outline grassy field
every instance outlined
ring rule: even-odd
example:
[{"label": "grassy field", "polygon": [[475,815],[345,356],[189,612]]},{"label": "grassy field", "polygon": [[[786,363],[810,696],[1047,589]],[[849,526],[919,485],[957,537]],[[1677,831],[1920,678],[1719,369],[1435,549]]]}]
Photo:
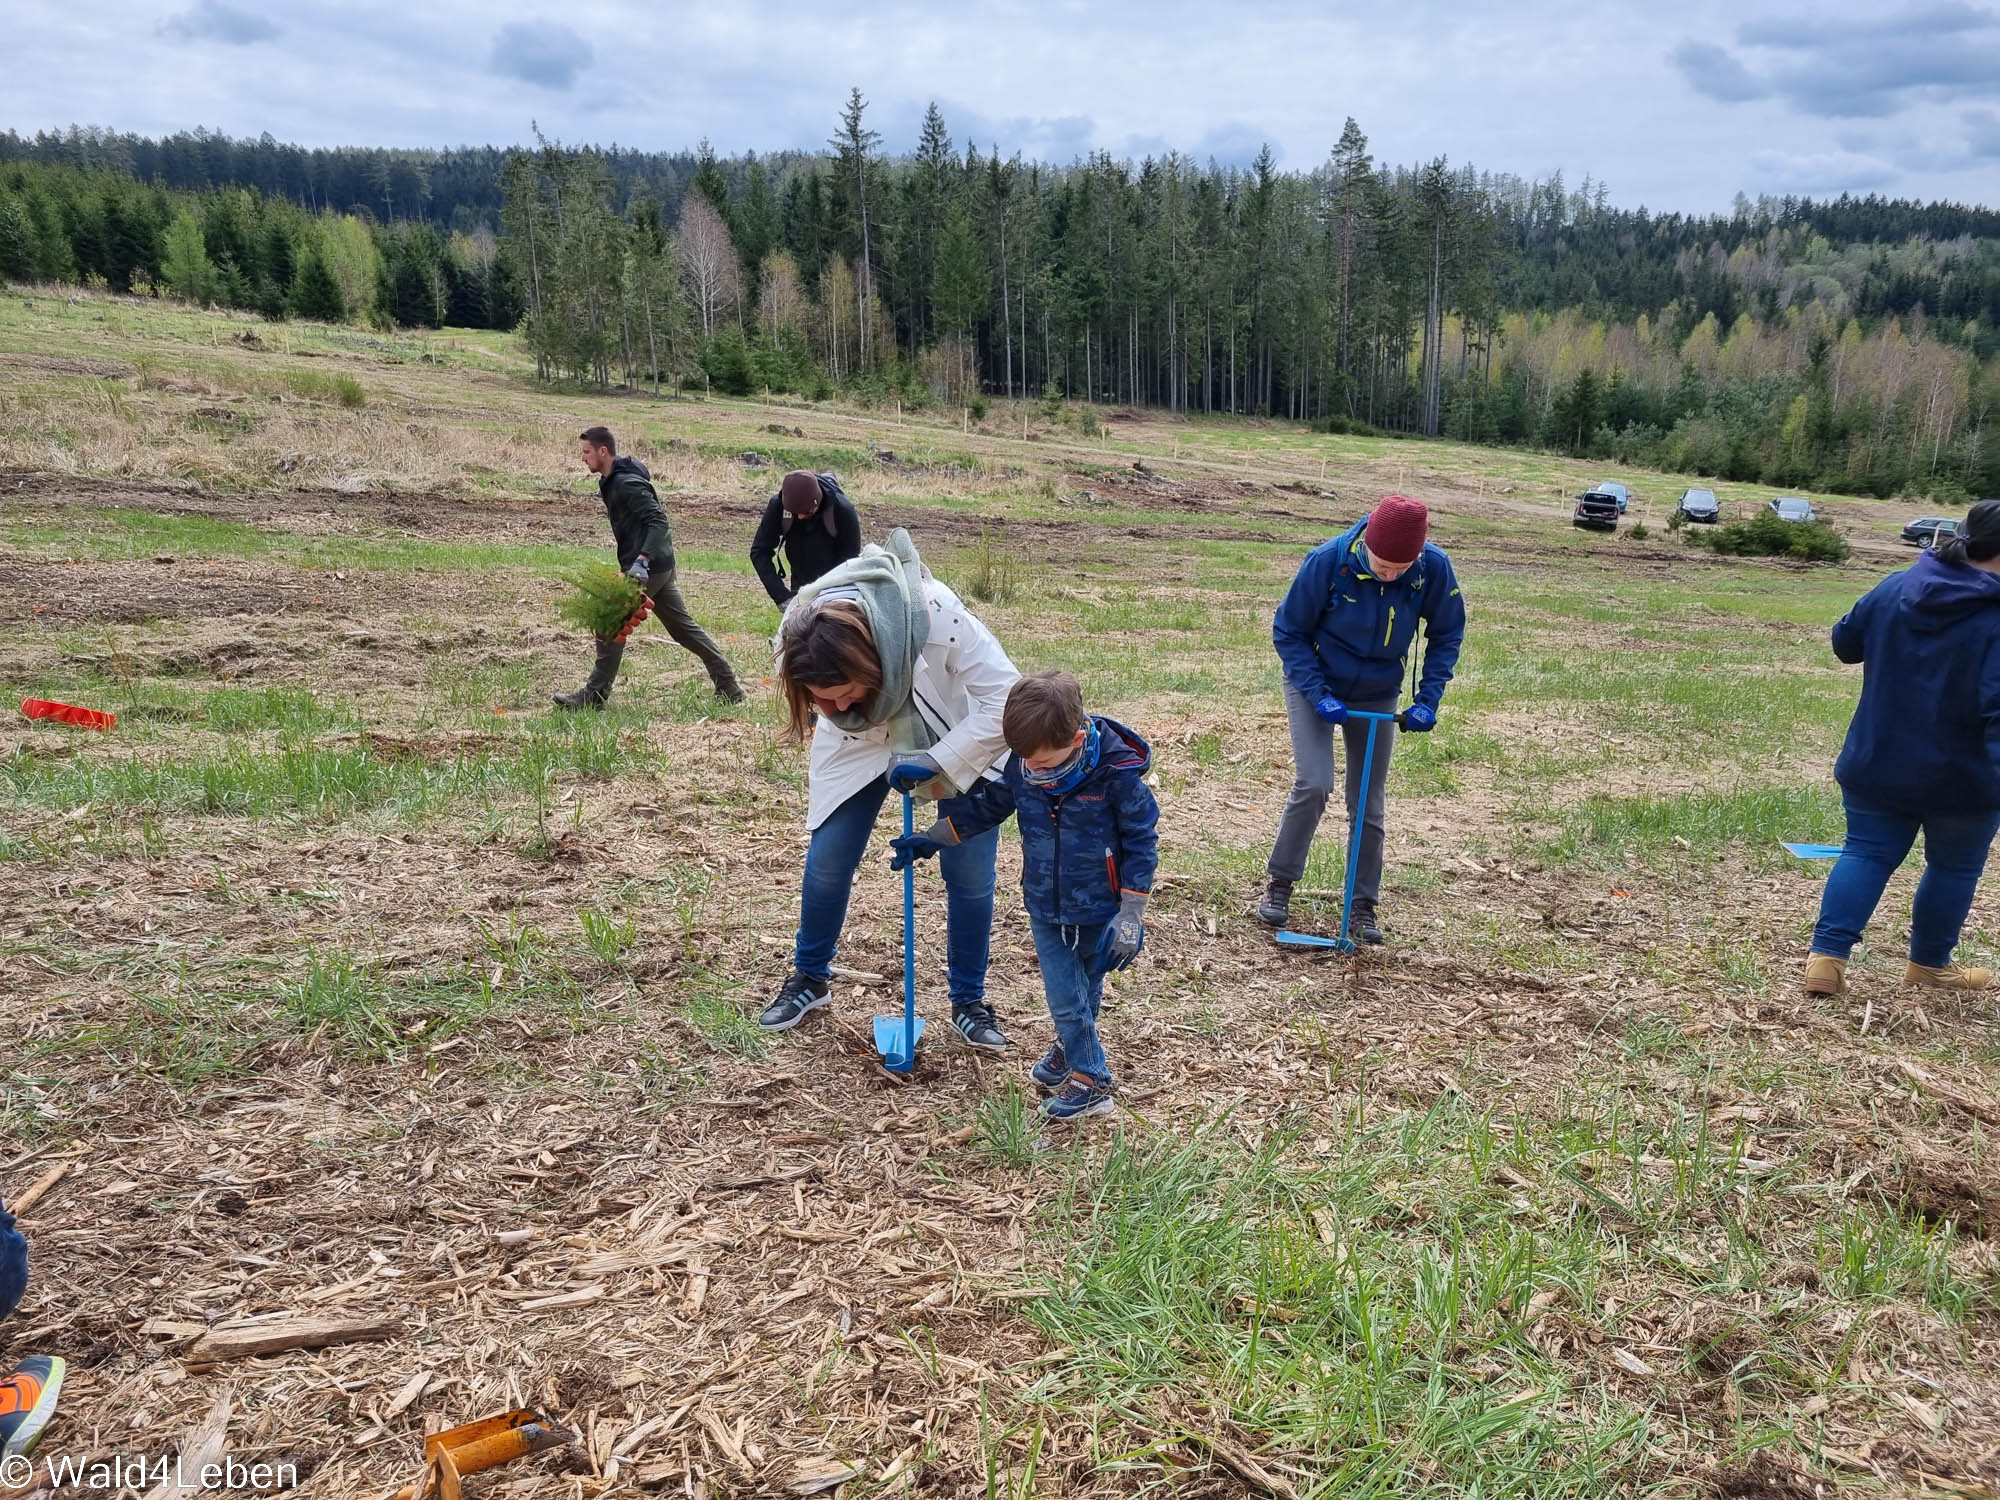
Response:
[{"label": "grassy field", "polygon": [[[1825,645],[1830,621],[1900,559],[1897,505],[1814,496],[1858,549],[1849,566],[1803,569],[1690,552],[1660,524],[1685,480],[1631,474],[1651,535],[1575,533],[1567,499],[1603,471],[1543,455],[1310,434],[1282,423],[1111,412],[1098,435],[1002,401],[987,418],[535,390],[507,338],[273,326],[139,302],[34,295],[0,302],[0,674],[9,690],[115,710],[108,736],[11,721],[0,728],[1,1191],[66,1172],[27,1216],[37,1281],[1,1352],[53,1349],[73,1361],[58,1452],[169,1453],[225,1393],[235,1457],[297,1465],[302,1495],[377,1494],[414,1476],[422,1432],[526,1401],[583,1439],[481,1494],[933,1495],[1989,1495],[2000,1476],[2000,1183],[1995,1006],[1897,991],[1913,869],[1897,879],[1844,1001],[1807,1002],[1794,983],[1821,878],[1776,842],[1839,837],[1830,769],[1858,684]],[[901,524],[1026,668],[1060,664],[1155,745],[1165,874],[1143,963],[1114,981],[1105,1034],[1125,1089],[1115,1125],[1045,1132],[1023,1083],[1047,1030],[1008,837],[991,985],[1020,1057],[997,1062],[931,1043],[909,1083],[875,1067],[866,1018],[896,1005],[901,903],[883,858],[860,875],[833,1010],[775,1040],[750,1020],[786,971],[803,839],[804,768],[765,689],[730,710],[662,633],[641,635],[605,714],[554,718],[546,695],[582,680],[589,646],[554,623],[555,575],[605,551],[603,516],[573,434],[601,419],[655,470],[695,611],[757,688],[777,621],[744,555],[775,468],[837,468],[874,536]],[[1396,488],[1422,495],[1462,575],[1472,629],[1436,734],[1402,741],[1392,770],[1386,952],[1330,961],[1280,952],[1247,916],[1291,773],[1268,621],[1302,553]],[[396,1338],[210,1365],[196,1344],[212,1324],[283,1314],[398,1319]],[[920,884],[920,996],[942,1017],[942,897],[929,871]],[[1337,887],[1343,829],[1330,820],[1306,884]],[[1964,956],[1993,958],[1997,908],[1982,895]],[[1726,510],[1747,515],[1770,492],[1722,485]],[[1302,902],[1300,926],[1338,921],[1323,896]]]}]

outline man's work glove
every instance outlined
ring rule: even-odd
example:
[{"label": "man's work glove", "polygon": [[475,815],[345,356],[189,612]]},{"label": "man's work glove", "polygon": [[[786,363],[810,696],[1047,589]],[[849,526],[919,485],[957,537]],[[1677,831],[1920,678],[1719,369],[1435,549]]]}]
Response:
[{"label": "man's work glove", "polygon": [[650,582],[650,565],[647,557],[641,555],[636,557],[631,565],[626,571],[627,576],[643,586]]},{"label": "man's work glove", "polygon": [[1348,712],[1346,705],[1335,697],[1328,695],[1318,700],[1315,706],[1315,711],[1320,719],[1330,725],[1341,725],[1347,720]]},{"label": "man's work glove", "polygon": [[901,753],[893,760],[887,774],[890,787],[898,792],[913,793],[942,774],[942,769],[932,756],[921,753]]},{"label": "man's work glove", "polygon": [[889,841],[892,850],[891,871],[900,871],[921,860],[936,856],[943,849],[956,846],[960,841],[948,820],[939,819],[923,832],[897,837]]},{"label": "man's work glove", "polygon": [[1426,733],[1433,729],[1437,721],[1436,709],[1418,701],[1403,711],[1398,720],[1399,727],[1409,733]]},{"label": "man's work glove", "polygon": [[1108,951],[1111,970],[1124,970],[1135,960],[1143,947],[1144,933],[1143,917],[1148,897],[1146,893],[1126,892],[1122,895],[1119,911],[1110,924],[1111,939]]}]

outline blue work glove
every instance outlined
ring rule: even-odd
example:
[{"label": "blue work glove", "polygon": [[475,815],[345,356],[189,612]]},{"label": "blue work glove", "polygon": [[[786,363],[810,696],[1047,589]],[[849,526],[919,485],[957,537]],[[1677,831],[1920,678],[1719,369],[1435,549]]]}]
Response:
[{"label": "blue work glove", "polygon": [[642,555],[637,557],[626,571],[626,575],[643,586],[650,582],[650,568],[649,559]]},{"label": "blue work glove", "polygon": [[897,792],[911,793],[941,775],[941,767],[931,755],[920,753],[906,753],[897,755],[886,774],[890,787]]},{"label": "blue work glove", "polygon": [[890,867],[892,871],[901,871],[918,861],[934,857],[944,849],[955,846],[960,842],[948,820],[940,819],[923,832],[893,838],[889,844],[893,852]]},{"label": "blue work glove", "polygon": [[1419,701],[1403,711],[1398,720],[1399,727],[1408,733],[1426,733],[1433,729],[1437,721],[1436,710]]},{"label": "blue work glove", "polygon": [[1342,701],[1328,694],[1317,701],[1315,711],[1320,719],[1330,725],[1339,725],[1344,723],[1348,716],[1347,707]]},{"label": "blue work glove", "polygon": [[1146,893],[1124,892],[1119,910],[1110,925],[1109,968],[1114,971],[1128,968],[1142,950],[1144,937],[1143,917],[1148,897]]}]

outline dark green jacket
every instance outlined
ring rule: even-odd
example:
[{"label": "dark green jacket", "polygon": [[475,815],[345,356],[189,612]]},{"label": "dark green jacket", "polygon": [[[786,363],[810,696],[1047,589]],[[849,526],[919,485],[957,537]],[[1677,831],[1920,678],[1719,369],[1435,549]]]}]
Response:
[{"label": "dark green jacket", "polygon": [[660,572],[673,562],[673,546],[668,520],[644,464],[628,455],[616,458],[609,474],[600,478],[600,493],[612,528],[621,570],[629,570],[636,557],[645,555],[653,572]]}]

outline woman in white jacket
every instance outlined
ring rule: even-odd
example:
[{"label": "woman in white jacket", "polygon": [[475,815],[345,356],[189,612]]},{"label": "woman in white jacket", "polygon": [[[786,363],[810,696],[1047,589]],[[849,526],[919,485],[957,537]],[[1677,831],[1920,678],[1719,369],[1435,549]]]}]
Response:
[{"label": "woman in white jacket", "polygon": [[[1005,753],[1000,721],[1007,694],[1020,674],[988,629],[922,565],[906,532],[898,529],[883,547],[870,547],[801,591],[788,607],[778,640],[777,670],[793,740],[810,739],[807,851],[793,971],[759,1021],[766,1030],[786,1030],[829,1001],[832,966],[854,878],[882,804],[892,789],[946,798],[988,776]],[[947,893],[947,972],[954,1030],[968,1045],[997,1052],[1008,1045],[984,996],[995,890],[996,830],[942,852],[939,863]]]}]

